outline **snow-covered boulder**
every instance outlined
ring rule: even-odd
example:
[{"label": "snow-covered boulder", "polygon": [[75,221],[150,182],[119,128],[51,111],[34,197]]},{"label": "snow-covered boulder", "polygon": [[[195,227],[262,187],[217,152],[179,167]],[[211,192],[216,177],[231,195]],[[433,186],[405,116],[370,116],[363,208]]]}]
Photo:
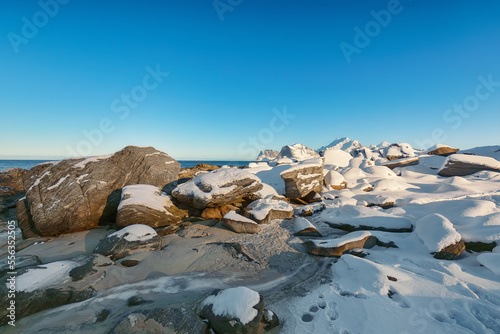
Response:
[{"label": "snow-covered boulder", "polygon": [[52,236],[96,228],[101,223],[115,222],[116,212],[120,199],[120,190],[125,186],[135,184],[149,184],[162,188],[169,183],[177,180],[180,168],[180,164],[165,153],[157,150],[152,147],[142,147],[130,146],[111,155],[86,158],[68,159],[53,163],[46,163],[35,166],[26,173],[23,181],[29,211],[33,220],[33,224],[40,235],[45,236]]},{"label": "snow-covered boulder", "polygon": [[293,208],[288,202],[280,200],[276,200],[270,197],[266,198],[257,200],[248,205],[245,210],[247,216],[260,224],[265,224],[270,223],[271,220],[276,219],[288,219],[292,217],[294,212]]},{"label": "snow-covered boulder", "polygon": [[436,213],[431,213],[419,219],[416,223],[415,231],[419,237],[435,258],[452,260],[461,254],[465,250],[465,246],[459,233],[455,229],[452,223],[445,217]]},{"label": "snow-covered boulder", "polygon": [[453,154],[448,156],[443,165],[439,171],[438,174],[442,176],[463,176],[473,174],[480,171],[491,171],[500,172],[500,161],[490,157],[472,155],[458,154]]},{"label": "snow-covered boulder", "polygon": [[334,169],[337,167],[345,167],[349,166],[349,163],[352,158],[352,156],[348,153],[342,150],[330,148],[329,148],[324,151],[323,156],[325,168],[330,169]]},{"label": "snow-covered boulder", "polygon": [[390,146],[383,149],[383,154],[386,159],[391,160],[395,160],[408,157],[412,157],[415,156],[415,152],[411,145],[407,143],[395,143]]},{"label": "snow-covered boulder", "polygon": [[102,254],[109,257],[114,260],[122,258],[135,253],[147,251],[153,251],[161,249],[162,243],[161,237],[157,235],[156,231],[152,228],[148,226],[140,224],[128,226],[107,236],[107,237],[101,240],[94,250],[94,253]]},{"label": "snow-covered boulder", "polygon": [[452,148],[449,146],[441,144],[436,144],[428,149],[427,152],[428,155],[434,155],[447,156],[451,154],[453,154],[459,151],[459,149],[457,148]]},{"label": "snow-covered boulder", "polygon": [[263,186],[259,178],[253,174],[242,169],[232,168],[221,168],[214,171],[203,174],[185,183],[178,185],[172,192],[172,196],[181,202],[197,209],[203,209],[207,207],[215,207],[234,203],[247,195],[261,190]]},{"label": "snow-covered boulder", "polygon": [[340,137],[338,138],[337,138],[327,146],[324,146],[317,150],[318,153],[322,154],[328,149],[341,150],[350,153],[356,150],[357,149],[362,147],[362,145],[356,140],[352,140],[347,137]]},{"label": "snow-covered boulder", "polygon": [[377,242],[376,238],[372,236],[370,232],[366,231],[356,231],[337,238],[325,240],[310,240],[305,243],[305,247],[310,254],[321,256],[334,257],[339,257],[346,251],[354,249],[371,248],[375,246]]},{"label": "snow-covered boulder", "polygon": [[346,181],[344,177],[338,172],[334,170],[329,170],[326,174],[324,178],[324,182],[325,186],[329,187],[336,190],[340,190],[345,188],[346,186]]},{"label": "snow-covered boulder", "polygon": [[297,217],[293,219],[293,225],[294,235],[299,236],[317,237],[321,237],[322,235],[313,224],[309,222],[310,221],[305,218],[301,217]]},{"label": "snow-covered boulder", "polygon": [[287,157],[294,160],[299,161],[307,160],[308,159],[320,157],[320,155],[310,148],[306,146],[299,143],[292,145],[287,145],[282,148],[277,159]]},{"label": "snow-covered boulder", "polygon": [[341,207],[325,209],[320,215],[320,219],[332,227],[348,231],[361,230],[378,230],[392,232],[411,232],[413,228],[411,221],[408,219],[367,207],[361,206],[346,205]]},{"label": "snow-covered boulder", "polygon": [[293,160],[288,157],[280,157],[282,158],[278,158],[270,163],[271,164],[276,166],[277,165],[285,165],[292,164],[293,162]]},{"label": "snow-covered boulder", "polygon": [[175,206],[168,195],[162,193],[158,187],[151,185],[138,184],[124,187],[122,191],[121,200],[118,209],[116,223],[118,227],[123,227],[135,224],[143,224],[154,228],[178,224],[186,214]]},{"label": "snow-covered boulder", "polygon": [[251,234],[259,232],[261,228],[257,223],[252,220],[238,214],[234,211],[229,211],[223,218],[223,225],[228,228],[237,233],[251,233]]},{"label": "snow-covered boulder", "polygon": [[241,334],[262,333],[262,325],[265,309],[265,300],[259,293],[245,287],[237,287],[223,290],[219,290],[214,292],[201,303],[202,308],[200,314],[201,318],[206,319],[211,327],[216,333]]},{"label": "snow-covered boulder", "polygon": [[268,149],[261,151],[256,159],[256,161],[270,161],[275,159],[278,157],[279,153],[278,151],[269,149]]},{"label": "snow-covered boulder", "polygon": [[303,162],[284,171],[280,174],[285,183],[285,196],[291,199],[302,198],[311,193],[312,192],[320,193],[322,189],[323,179],[323,162],[321,158],[316,158],[303,161]]}]

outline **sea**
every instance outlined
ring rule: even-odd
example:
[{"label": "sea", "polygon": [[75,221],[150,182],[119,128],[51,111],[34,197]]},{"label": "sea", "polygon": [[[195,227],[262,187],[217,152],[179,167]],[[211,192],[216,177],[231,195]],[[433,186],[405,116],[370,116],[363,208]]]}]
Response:
[{"label": "sea", "polygon": [[[188,168],[193,167],[200,163],[202,163],[221,166],[226,165],[238,167],[244,166],[248,166],[251,161],[231,161],[209,160],[177,160],[181,164],[181,168]],[[0,171],[11,168],[20,168],[28,170],[33,167],[41,163],[42,163],[54,160],[0,160]]]}]

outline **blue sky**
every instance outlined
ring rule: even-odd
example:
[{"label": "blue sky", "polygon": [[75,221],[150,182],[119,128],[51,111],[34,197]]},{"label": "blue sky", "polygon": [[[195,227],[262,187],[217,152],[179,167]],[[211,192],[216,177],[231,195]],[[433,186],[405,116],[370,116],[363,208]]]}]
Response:
[{"label": "blue sky", "polygon": [[[331,142],[337,137],[347,136],[368,145],[383,141],[408,142],[417,147],[439,142],[462,148],[500,144],[500,2],[496,1],[322,1],[263,1],[259,0],[183,1],[122,1],[42,0],[38,1],[3,1],[0,13],[0,120],[0,156],[41,158],[112,153],[128,145],[152,145],[178,159],[251,159],[261,150],[299,142],[316,149]],[[466,109],[453,107],[465,103]]]}]

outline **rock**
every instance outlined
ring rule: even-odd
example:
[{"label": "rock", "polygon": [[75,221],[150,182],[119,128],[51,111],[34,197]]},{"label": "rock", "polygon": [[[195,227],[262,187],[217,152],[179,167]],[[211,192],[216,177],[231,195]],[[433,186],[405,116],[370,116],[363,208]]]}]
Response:
[{"label": "rock", "polygon": [[116,212],[120,198],[120,191],[125,186],[135,184],[150,184],[161,188],[167,184],[177,179],[180,168],[180,164],[166,154],[151,147],[141,147],[129,146],[114,154],[107,156],[63,160],[55,163],[47,163],[38,165],[29,170],[23,179],[23,183],[30,212],[37,230],[42,236],[52,236],[96,228],[99,224],[114,222],[116,217]]},{"label": "rock", "polygon": [[210,232],[206,231],[209,229],[206,226],[202,225],[198,225],[194,226],[192,225],[187,228],[183,229],[182,231],[178,233],[179,236],[183,238],[202,238],[211,236]]},{"label": "rock", "polygon": [[15,258],[14,268],[11,267],[11,263],[10,265],[8,256],[5,256],[0,259],[0,277],[4,275],[10,271],[14,271],[18,269],[31,266],[35,266],[41,264],[41,261],[38,256],[34,255],[17,255]]},{"label": "rock", "polygon": [[100,254],[93,254],[87,255],[82,256],[80,262],[83,263],[79,266],[74,268],[69,272],[69,276],[71,277],[73,282],[80,281],[89,276],[98,272],[97,268],[109,266],[114,264],[114,262],[108,258]]},{"label": "rock", "polygon": [[283,146],[277,158],[283,158],[287,157],[296,161],[301,161],[313,158],[318,158],[321,156],[316,152],[307,146],[297,143],[296,144]]},{"label": "rock", "polygon": [[193,167],[189,168],[182,168],[179,173],[179,179],[191,179],[200,174],[201,173],[215,170],[220,168],[220,166],[207,164],[203,163],[200,163]]},{"label": "rock", "polygon": [[258,293],[245,287],[239,287],[223,290],[218,290],[213,293],[202,302],[202,309],[199,316],[207,320],[210,326],[216,333],[247,334],[257,334],[262,333],[263,325],[263,319],[265,304],[264,298]]},{"label": "rock", "polygon": [[293,220],[294,228],[293,227],[294,232],[294,235],[299,236],[318,237],[322,237],[322,234],[318,231],[314,225],[310,223],[307,219],[300,217],[298,217]]},{"label": "rock", "polygon": [[292,217],[294,212],[293,208],[290,204],[285,201],[277,200],[270,198],[263,199],[257,200],[247,206],[245,210],[247,216],[255,221],[260,224],[268,224],[271,220],[276,219],[288,219]]},{"label": "rock", "polygon": [[487,251],[491,252],[496,246],[495,242],[488,243],[480,242],[464,242],[464,244],[466,248],[466,250],[477,252],[482,252]]},{"label": "rock", "polygon": [[123,266],[126,267],[132,267],[137,265],[140,261],[131,259],[126,259],[128,260],[123,260],[119,263]]},{"label": "rock", "polygon": [[263,186],[258,177],[242,169],[230,168],[222,168],[217,170],[200,175],[194,179],[178,186],[172,191],[172,196],[179,201],[197,209],[203,209],[207,207],[217,207],[231,204],[241,199],[247,195],[259,191]]},{"label": "rock", "polygon": [[280,152],[279,152],[275,150],[267,149],[265,150],[260,152],[257,158],[256,157],[256,161],[269,161],[273,160],[277,158]]},{"label": "rock", "polygon": [[118,211],[116,221],[117,227],[123,227],[135,224],[143,224],[154,228],[177,224],[182,221],[182,218],[186,216],[185,212],[177,208],[171,201],[169,196],[161,192],[158,187],[151,185],[137,184],[139,185],[130,185],[123,188],[120,203],[118,207]]},{"label": "rock", "polygon": [[333,170],[329,170],[326,174],[324,178],[324,182],[325,186],[329,187],[332,189],[337,190],[341,190],[346,188],[346,182],[343,176],[338,172]]},{"label": "rock", "polygon": [[408,157],[410,158],[405,158],[397,159],[387,162],[383,163],[382,166],[385,166],[391,169],[393,169],[399,167],[405,167],[417,165],[419,164],[419,157]]},{"label": "rock", "polygon": [[14,196],[24,191],[23,184],[22,180],[27,171],[23,169],[17,168],[10,168],[5,170],[0,171],[0,197],[7,197]]},{"label": "rock", "polygon": [[323,179],[323,163],[321,158],[317,158],[315,159],[305,160],[300,164],[284,171],[280,174],[285,183],[285,196],[290,199],[301,198],[312,192],[320,193],[322,189]]},{"label": "rock", "polygon": [[446,160],[441,168],[438,173],[441,176],[461,176],[470,175],[480,171],[491,171],[500,172],[500,161],[490,157],[460,154],[452,154],[447,157]]},{"label": "rock", "polygon": [[198,318],[193,317],[187,314],[185,310],[176,308],[154,308],[156,309],[136,311],[123,316],[109,333],[114,334],[124,334],[135,333],[139,334],[148,333],[166,333],[189,334],[206,334],[208,331],[208,325]]},{"label": "rock", "polygon": [[[73,261],[58,261],[34,267],[27,267],[17,270],[15,285],[15,291],[16,321],[22,318],[40,311],[68,304],[78,302],[90,298],[96,291],[90,286],[84,285],[77,288],[66,283],[69,277],[69,271],[80,263]],[[2,282],[8,282],[0,285],[0,326],[8,322],[7,314],[7,308],[12,298],[8,298],[10,285],[7,280],[10,276],[1,277]]]},{"label": "rock", "polygon": [[251,234],[259,232],[261,228],[258,224],[251,220],[245,217],[238,214],[234,211],[231,211],[225,215],[223,219],[224,223],[222,225],[237,233],[249,233]]},{"label": "rock", "polygon": [[416,223],[415,230],[419,238],[434,256],[434,258],[451,260],[456,258],[465,250],[465,246],[459,233],[455,229],[452,223],[445,217],[436,213],[431,213],[419,219]]},{"label": "rock", "polygon": [[459,149],[457,148],[452,148],[448,146],[439,144],[437,144],[430,148],[427,153],[429,155],[434,155],[447,156],[455,153],[459,151]]},{"label": "rock", "polygon": [[153,251],[161,249],[162,243],[161,237],[157,235],[155,230],[148,226],[140,224],[131,225],[109,235],[98,243],[93,252],[107,256],[108,256],[113,260],[117,260],[135,253],[149,251]]},{"label": "rock", "polygon": [[21,198],[16,204],[17,215],[17,219],[18,225],[22,232],[22,236],[24,239],[33,238],[39,237],[40,235],[37,230],[29,212],[29,207],[27,204],[26,198]]},{"label": "rock", "polygon": [[414,149],[409,144],[405,143],[396,143],[383,149],[383,154],[385,158],[391,161],[403,158],[412,157],[416,156],[415,155]]},{"label": "rock", "polygon": [[233,205],[223,205],[225,206],[210,208],[206,208],[202,213],[201,217],[206,220],[214,219],[217,220],[222,220],[223,217],[229,212],[233,210],[237,210],[239,208]]},{"label": "rock", "polygon": [[339,137],[329,144],[329,145],[321,147],[318,151],[322,156],[327,149],[336,150],[340,150],[344,151],[348,153],[354,153],[354,151],[362,147],[361,143],[360,143],[356,140],[352,140],[347,137]]},{"label": "rock", "polygon": [[327,240],[308,240],[304,244],[308,253],[319,256],[334,257],[340,257],[345,252],[349,250],[364,248],[373,248],[377,243],[376,238],[372,236],[370,232],[364,231],[357,231],[355,232],[349,233],[341,237]]},{"label": "rock", "polygon": [[[291,159],[287,157],[281,157],[283,158],[278,158],[274,161],[276,165],[281,165],[292,164],[294,161]],[[272,163],[271,161],[270,166]]]},{"label": "rock", "polygon": [[263,319],[264,325],[265,323],[264,329],[265,331],[269,331],[273,329],[274,328],[279,327],[280,323],[279,319],[275,313],[269,310],[265,310],[264,312]]}]

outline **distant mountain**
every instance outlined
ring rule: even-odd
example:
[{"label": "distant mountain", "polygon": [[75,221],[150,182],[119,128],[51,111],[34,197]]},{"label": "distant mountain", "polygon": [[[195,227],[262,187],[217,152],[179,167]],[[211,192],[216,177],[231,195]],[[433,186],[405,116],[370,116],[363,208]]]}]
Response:
[{"label": "distant mountain", "polygon": [[352,140],[347,137],[339,137],[332,142],[328,145],[322,147],[315,152],[318,152],[321,156],[327,148],[342,150],[347,152],[350,153],[355,150],[359,148],[363,147],[361,143],[356,140]]},{"label": "distant mountain", "polygon": [[269,161],[273,160],[278,157],[279,153],[278,151],[269,149],[267,149],[260,152],[256,160],[257,161]]},{"label": "distant mountain", "polygon": [[316,152],[310,148],[306,146],[299,143],[295,143],[297,144],[283,146],[277,158],[289,157],[287,158],[293,159],[298,161],[302,161],[307,159],[320,157],[320,155]]}]

